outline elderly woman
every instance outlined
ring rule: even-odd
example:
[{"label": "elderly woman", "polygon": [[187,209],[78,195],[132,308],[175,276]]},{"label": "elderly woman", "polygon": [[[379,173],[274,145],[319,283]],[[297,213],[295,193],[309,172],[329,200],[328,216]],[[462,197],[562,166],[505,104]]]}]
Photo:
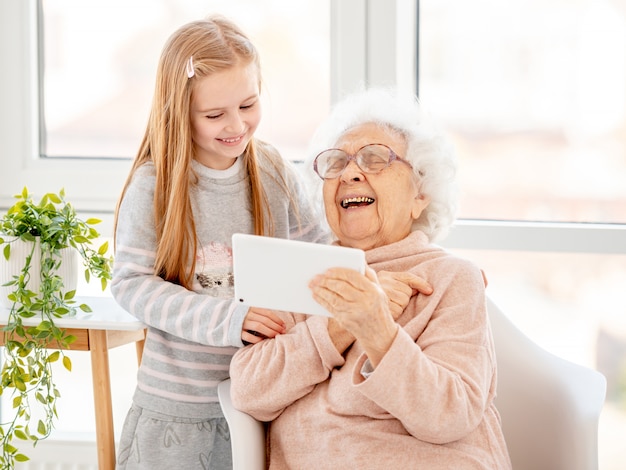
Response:
[{"label": "elderly woman", "polygon": [[[231,363],[232,399],[236,407],[269,424],[269,464],[272,469],[362,468],[367,469],[509,469],[511,465],[494,401],[496,390],[496,359],[486,311],[483,277],[476,266],[432,244],[453,223],[455,160],[444,138],[425,120],[416,101],[377,89],[351,96],[339,103],[313,139],[314,169],[323,185],[321,190],[327,220],[340,245],[363,249],[370,268],[365,275],[338,267],[315,277],[310,284],[315,299],[332,313],[332,318],[282,313],[287,333],[238,350]],[[403,309],[393,309],[374,272],[382,271],[410,272],[429,281],[433,288],[432,295],[414,295]]]}]

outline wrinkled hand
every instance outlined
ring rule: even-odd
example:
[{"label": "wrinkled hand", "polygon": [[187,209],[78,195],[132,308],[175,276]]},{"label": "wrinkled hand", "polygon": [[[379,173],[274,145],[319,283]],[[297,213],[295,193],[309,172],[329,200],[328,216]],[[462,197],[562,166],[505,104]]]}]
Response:
[{"label": "wrinkled hand", "polygon": [[379,271],[377,274],[379,282],[389,300],[389,308],[394,320],[397,320],[407,306],[412,296],[418,293],[429,295],[433,292],[432,286],[427,281],[416,275],[409,272],[399,272]]},{"label": "wrinkled hand", "polygon": [[244,343],[248,343],[255,344],[267,338],[273,338],[277,335],[285,332],[285,322],[271,310],[259,308],[250,308],[244,320],[243,325],[241,338]]},{"label": "wrinkled hand", "polygon": [[315,276],[309,285],[315,300],[328,310],[339,325],[350,333],[361,342],[373,364],[376,365],[389,348],[395,337],[398,328],[390,311],[388,299],[373,270],[368,268],[364,275],[355,270],[344,268],[333,268],[320,275]]}]

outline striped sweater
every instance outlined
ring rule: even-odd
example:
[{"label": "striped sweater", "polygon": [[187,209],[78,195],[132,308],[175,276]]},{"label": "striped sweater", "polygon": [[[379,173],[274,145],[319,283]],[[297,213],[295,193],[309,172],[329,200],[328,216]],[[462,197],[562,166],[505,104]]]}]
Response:
[{"label": "striped sweater", "polygon": [[[111,290],[116,301],[148,327],[143,359],[138,374],[134,402],[143,408],[181,417],[210,418],[222,416],[215,389],[218,383],[228,377],[230,361],[237,348],[242,346],[241,336],[243,321],[248,309],[233,300],[233,284],[231,238],[233,232],[252,233],[253,227],[248,176],[240,159],[230,168],[223,171],[212,170],[193,160],[193,169],[198,179],[190,193],[198,240],[194,283],[191,291],[154,275],[156,239],[153,205],[155,186],[155,168],[150,162],[137,170],[120,205],[116,235],[115,265]],[[265,152],[276,152],[268,146],[260,145],[258,155],[261,177],[273,215],[275,236],[318,242],[327,242],[326,235],[316,222],[297,174],[287,163],[280,178]],[[292,200],[286,196],[278,182],[284,178],[291,192]]]}]

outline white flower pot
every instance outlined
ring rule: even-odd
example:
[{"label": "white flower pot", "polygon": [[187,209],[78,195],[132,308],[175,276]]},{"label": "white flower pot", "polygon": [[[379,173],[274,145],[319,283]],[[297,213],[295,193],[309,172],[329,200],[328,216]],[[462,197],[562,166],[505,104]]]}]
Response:
[{"label": "white flower pot", "polygon": [[[0,303],[7,308],[11,308],[13,303],[8,299],[8,295],[15,290],[15,286],[4,286],[4,284],[13,280],[14,276],[19,276],[23,268],[27,256],[32,252],[32,257],[30,271],[30,279],[27,285],[28,289],[36,293],[40,292],[40,259],[41,257],[39,245],[39,241],[33,242],[25,242],[19,239],[11,241],[4,236],[5,241],[10,241],[11,250],[9,260],[6,260],[2,252],[0,250]],[[61,250],[62,263],[56,272],[63,280],[63,293],[68,292],[76,289],[78,278],[78,263],[79,253],[72,247]],[[37,244],[33,251],[33,243]],[[4,249],[3,245],[0,249]]]}]

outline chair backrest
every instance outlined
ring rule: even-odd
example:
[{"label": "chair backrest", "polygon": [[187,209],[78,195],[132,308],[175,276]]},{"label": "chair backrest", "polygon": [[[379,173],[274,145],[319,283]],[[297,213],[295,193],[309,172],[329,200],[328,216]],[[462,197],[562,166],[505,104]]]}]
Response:
[{"label": "chair backrest", "polygon": [[558,357],[544,350],[525,335],[509,320],[493,301],[488,300],[488,309],[495,345],[498,368],[498,385],[496,403],[502,419],[502,425],[514,470],[596,470],[598,466],[598,423],[606,392],[606,379],[602,374],[592,369],[578,365]]},{"label": "chair backrest", "polygon": [[[598,423],[606,392],[606,381],[602,373],[564,360],[542,349],[519,330],[492,301],[488,299],[488,308],[498,363],[498,392],[496,403],[502,418],[502,425],[514,470],[598,470]],[[265,425],[233,407],[230,398],[230,379],[218,385],[218,396],[230,429],[233,458],[233,470],[264,470],[266,461],[265,450]]]}]

